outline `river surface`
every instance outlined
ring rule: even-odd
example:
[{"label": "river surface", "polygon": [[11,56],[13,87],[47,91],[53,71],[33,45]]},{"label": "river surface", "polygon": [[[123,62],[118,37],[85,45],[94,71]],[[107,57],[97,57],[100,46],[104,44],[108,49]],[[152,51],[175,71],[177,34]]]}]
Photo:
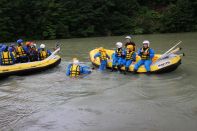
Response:
[{"label": "river surface", "polygon": [[[197,41],[197,33],[183,33],[179,34],[165,34],[143,35],[138,35],[133,38],[139,48],[143,40],[146,39],[150,40],[152,48],[158,53],[163,53],[173,46],[174,41],[182,40],[182,50],[186,55],[183,59],[181,64],[178,69],[173,72],[166,74],[157,74],[148,76],[144,74],[136,75],[129,74],[125,75],[114,72],[107,71],[101,72],[94,70],[92,74],[83,78],[77,79],[71,79],[65,76],[65,69],[73,57],[78,57],[80,61],[87,65],[91,65],[88,54],[91,49],[102,46],[110,49],[114,48],[115,42],[124,40],[124,36],[112,37],[82,38],[74,39],[58,40],[61,43],[62,49],[60,53],[62,60],[61,64],[57,67],[41,73],[27,76],[13,76],[0,81],[0,131],[13,131],[196,131],[197,129]],[[49,41],[37,41],[37,43],[45,43],[49,49],[53,48],[57,40]]]}]

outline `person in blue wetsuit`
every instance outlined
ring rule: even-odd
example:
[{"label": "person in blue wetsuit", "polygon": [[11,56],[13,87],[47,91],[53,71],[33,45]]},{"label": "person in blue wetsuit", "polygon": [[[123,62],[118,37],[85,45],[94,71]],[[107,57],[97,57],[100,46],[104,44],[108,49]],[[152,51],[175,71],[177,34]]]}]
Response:
[{"label": "person in blue wetsuit", "polygon": [[0,44],[0,51],[1,53],[2,49],[3,44]]},{"label": "person in blue wetsuit", "polygon": [[24,63],[28,62],[29,61],[28,56],[28,52],[25,48],[24,46],[23,48],[23,40],[22,39],[18,39],[17,42],[18,45],[17,45],[15,49],[16,49],[17,61],[17,62]]},{"label": "person in blue wetsuit", "polygon": [[0,52],[2,52],[5,48],[6,44],[2,43],[0,45]]},{"label": "person in blue wetsuit", "polygon": [[125,39],[125,47],[126,49],[128,45],[132,45],[133,47],[133,51],[137,50],[136,49],[136,45],[132,40],[131,42],[132,36],[126,36]]},{"label": "person in blue wetsuit", "polygon": [[92,72],[89,66],[87,66],[79,64],[79,60],[77,58],[73,58],[73,63],[69,64],[66,70],[66,75],[72,77],[79,77],[81,75],[86,74],[90,74]]},{"label": "person in blue wetsuit", "polygon": [[15,46],[15,44],[11,44],[8,48],[9,51],[11,52],[15,52],[16,51]]},{"label": "person in blue wetsuit", "polygon": [[41,44],[39,49],[38,50],[38,56],[40,61],[45,59],[51,55],[52,53],[50,50],[46,49],[45,48],[45,44]]},{"label": "person in blue wetsuit", "polygon": [[100,59],[100,63],[99,70],[102,71],[106,69],[107,65],[107,59],[110,59],[109,55],[108,55],[103,47],[100,47],[99,50],[99,52],[94,55],[94,59],[96,62],[96,58],[99,57]]},{"label": "person in blue wetsuit", "polygon": [[133,49],[135,47],[132,45],[128,45],[126,48],[126,50],[124,50],[123,55],[124,55],[124,59],[122,61],[122,65],[126,66],[125,67],[125,71],[124,73],[125,75],[127,71],[128,73],[129,69],[129,68],[133,61],[134,63],[136,60],[136,54]]},{"label": "person in blue wetsuit", "polygon": [[141,60],[139,60],[139,63],[138,61],[134,68],[134,73],[136,73],[138,69],[141,65],[144,65],[146,69],[147,73],[150,73],[150,67],[152,63],[152,57],[153,59],[155,52],[154,54],[154,50],[150,48],[150,42],[148,40],[144,40],[143,42],[143,46],[139,51],[138,49],[138,54],[141,58]]},{"label": "person in blue wetsuit", "polygon": [[0,65],[13,65],[15,63],[15,59],[13,54],[11,54],[13,53],[8,51],[8,46],[4,45],[2,48],[2,52],[0,54]]},{"label": "person in blue wetsuit", "polygon": [[25,45],[24,48],[27,53],[27,54],[29,57],[31,45],[33,45],[33,42],[27,41],[26,43],[25,41]]},{"label": "person in blue wetsuit", "polygon": [[13,54],[15,59],[15,63],[19,63],[17,61],[17,56],[16,51],[15,44],[11,44],[8,48],[8,51],[11,52],[13,53],[11,54]]},{"label": "person in blue wetsuit", "polygon": [[38,57],[39,59],[38,55],[38,51],[34,45],[33,44],[30,46],[29,53],[29,58],[30,62],[37,61],[38,61]]},{"label": "person in blue wetsuit", "polygon": [[117,42],[116,45],[117,48],[115,49],[115,53],[112,54],[112,61],[113,59],[112,63],[112,67],[111,71],[113,72],[116,66],[118,67],[121,63],[122,58],[123,54],[123,50],[122,46],[123,44],[121,42]]}]

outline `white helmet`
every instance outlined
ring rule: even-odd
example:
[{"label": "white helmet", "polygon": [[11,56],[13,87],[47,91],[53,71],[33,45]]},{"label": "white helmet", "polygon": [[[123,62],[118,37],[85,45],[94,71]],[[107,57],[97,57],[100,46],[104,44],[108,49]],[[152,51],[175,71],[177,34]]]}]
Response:
[{"label": "white helmet", "polygon": [[33,46],[36,47],[37,46],[34,42]]},{"label": "white helmet", "polygon": [[75,59],[74,61],[73,59],[73,64],[78,65],[79,64],[79,60]]},{"label": "white helmet", "polygon": [[149,48],[150,45],[150,42],[148,40],[144,40],[143,43],[143,44],[147,44]]},{"label": "white helmet", "polygon": [[117,48],[121,48],[123,44],[121,42],[117,42],[116,44]]},{"label": "white helmet", "polygon": [[45,44],[41,44],[40,47],[40,48],[44,49],[45,48]]},{"label": "white helmet", "polygon": [[131,39],[131,36],[127,36],[124,38],[128,39]]}]

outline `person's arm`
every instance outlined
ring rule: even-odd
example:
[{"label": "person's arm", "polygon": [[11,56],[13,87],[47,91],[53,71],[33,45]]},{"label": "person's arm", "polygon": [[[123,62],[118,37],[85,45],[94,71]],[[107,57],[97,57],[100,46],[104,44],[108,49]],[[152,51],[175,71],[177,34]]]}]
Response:
[{"label": "person's arm", "polygon": [[100,52],[99,52],[94,55],[94,59],[98,57],[100,57]]},{"label": "person's arm", "polygon": [[80,65],[80,72],[83,74],[90,74],[91,72],[90,67],[88,66],[84,66]]},{"label": "person's arm", "polygon": [[95,54],[94,57],[94,61],[96,61],[96,59],[98,56],[99,58],[101,54],[100,53],[100,52],[99,52]]},{"label": "person's arm", "polygon": [[113,53],[111,57],[113,58],[111,59],[115,59],[115,53]]},{"label": "person's arm", "polygon": [[26,47],[22,47],[26,54],[29,55],[29,52],[27,47],[25,46]]},{"label": "person's arm", "polygon": [[50,50],[47,50],[47,54],[50,56],[52,53]]},{"label": "person's arm", "polygon": [[136,53],[134,52],[132,56],[133,58],[133,62],[137,61],[136,60]]},{"label": "person's arm", "polygon": [[122,53],[122,58],[125,58],[126,54],[126,50],[124,49]]},{"label": "person's arm", "polygon": [[138,51],[138,56],[141,56],[142,54],[141,50],[143,49],[141,47]]},{"label": "person's arm", "polygon": [[14,53],[10,52],[10,55],[12,59],[13,63],[15,63],[15,59],[13,54]]},{"label": "person's arm", "polygon": [[38,60],[40,61],[41,60],[40,56],[40,52],[39,50],[37,56],[38,54]]},{"label": "person's arm", "polygon": [[0,65],[2,65],[2,56],[0,52]]},{"label": "person's arm", "polygon": [[155,53],[153,49],[150,49],[150,58],[152,59],[154,57]]},{"label": "person's arm", "polygon": [[12,48],[10,46],[8,49],[9,52],[12,52]]},{"label": "person's arm", "polygon": [[85,65],[82,65],[83,68],[90,69],[90,67]]},{"label": "person's arm", "polygon": [[114,57],[117,57],[118,55],[116,51],[118,49],[114,49]]},{"label": "person's arm", "polygon": [[70,72],[71,64],[69,64],[66,70],[66,76],[70,76]]}]

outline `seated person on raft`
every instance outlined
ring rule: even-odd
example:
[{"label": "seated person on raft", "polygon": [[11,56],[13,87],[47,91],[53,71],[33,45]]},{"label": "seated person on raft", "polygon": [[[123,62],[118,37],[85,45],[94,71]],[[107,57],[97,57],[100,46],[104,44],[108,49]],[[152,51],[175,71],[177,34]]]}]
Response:
[{"label": "seated person on raft", "polygon": [[132,40],[131,42],[132,37],[130,36],[126,36],[125,39],[125,47],[126,49],[128,45],[132,45],[133,47],[133,51],[137,50],[136,49],[136,45]]},{"label": "seated person on raft", "polygon": [[11,44],[8,48],[8,50],[10,53],[11,51],[13,55],[15,60],[15,63],[17,63],[17,56],[16,51],[15,44]]},{"label": "seated person on raft", "polygon": [[35,44],[31,44],[29,51],[29,58],[30,62],[38,61],[38,51]]},{"label": "seated person on raft", "polygon": [[38,53],[39,59],[40,61],[45,59],[52,54],[50,50],[45,49],[45,44],[41,44],[39,50],[38,48]]},{"label": "seated person on raft", "polygon": [[136,54],[133,49],[134,48],[133,45],[128,45],[126,49],[126,50],[123,51],[123,56],[124,56],[121,62],[122,63],[120,64],[125,66],[125,70],[124,74],[127,74],[125,73],[129,71],[129,68],[132,63],[136,61]]},{"label": "seated person on raft", "polygon": [[153,59],[155,52],[154,54],[154,50],[150,48],[150,42],[148,40],[144,40],[146,41],[143,41],[143,46],[142,48],[138,50],[138,56],[142,57],[140,58],[142,59],[138,61],[134,68],[134,73],[136,73],[139,67],[143,65],[145,66],[147,73],[150,73],[150,67],[152,63],[152,57]]},{"label": "seated person on raft", "polygon": [[117,48],[116,48],[114,53],[112,55],[112,67],[111,71],[113,72],[116,66],[119,67],[121,64],[122,59],[123,55],[123,50],[122,45],[124,45],[120,42],[117,42],[116,45]]},{"label": "seated person on raft", "polygon": [[17,40],[17,44],[18,44],[15,49],[16,49],[16,51],[17,63],[25,63],[29,61],[28,58],[28,52],[27,47],[26,49],[24,45],[23,47],[23,41],[24,40],[21,39]]},{"label": "seated person on raft", "polygon": [[15,59],[13,53],[8,51],[8,46],[4,45],[2,48],[2,50],[0,54],[0,64],[3,65],[13,65],[15,63]]}]

